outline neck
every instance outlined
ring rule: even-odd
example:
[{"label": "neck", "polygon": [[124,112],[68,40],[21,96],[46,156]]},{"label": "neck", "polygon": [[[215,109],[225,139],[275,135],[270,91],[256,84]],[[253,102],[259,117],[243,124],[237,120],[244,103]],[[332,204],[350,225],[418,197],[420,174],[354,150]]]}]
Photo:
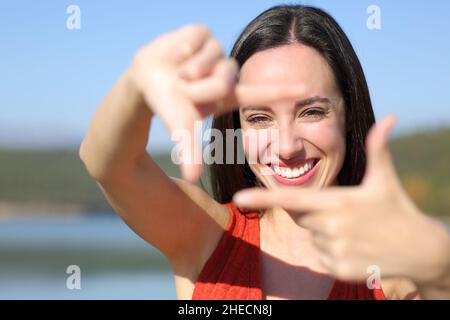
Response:
[{"label": "neck", "polygon": [[290,212],[280,208],[271,208],[266,210],[261,219],[261,223],[264,225],[266,235],[271,239],[271,243],[279,248],[286,248],[286,254],[294,257],[300,255],[304,257],[305,252],[312,255],[317,251],[313,245],[311,231],[300,226],[296,222],[303,214],[294,212]]},{"label": "neck", "polygon": [[316,272],[327,274],[328,272],[320,262],[318,249],[314,245],[312,239],[312,232],[298,225],[295,221],[303,215],[290,212],[280,208],[273,208],[266,211],[260,221],[261,231],[261,249],[266,253],[292,265],[305,267]]}]

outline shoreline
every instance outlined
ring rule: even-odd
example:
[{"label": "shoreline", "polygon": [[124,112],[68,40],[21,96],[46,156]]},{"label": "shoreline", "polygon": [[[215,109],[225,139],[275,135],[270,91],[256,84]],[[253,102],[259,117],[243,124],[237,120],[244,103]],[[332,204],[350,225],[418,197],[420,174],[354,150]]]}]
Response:
[{"label": "shoreline", "polygon": [[79,203],[58,203],[32,202],[22,203],[11,201],[0,201],[0,218],[11,217],[43,216],[62,215],[66,215],[95,214],[103,214],[113,212],[112,208],[105,205],[90,205]]},{"label": "shoreline", "polygon": [[[88,214],[114,214],[114,210],[106,204],[91,205],[80,203],[49,203],[41,202],[31,203],[33,202],[26,203],[22,203],[11,201],[0,201],[0,218],[26,217],[37,216],[79,215]],[[445,216],[439,215],[428,215],[444,223],[450,227],[450,215]]]}]

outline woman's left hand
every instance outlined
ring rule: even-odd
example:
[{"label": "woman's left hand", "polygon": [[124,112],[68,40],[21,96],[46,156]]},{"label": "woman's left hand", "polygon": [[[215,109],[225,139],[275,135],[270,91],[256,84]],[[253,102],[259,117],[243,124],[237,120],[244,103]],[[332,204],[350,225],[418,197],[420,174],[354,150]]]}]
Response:
[{"label": "woman's left hand", "polygon": [[395,118],[391,116],[384,119],[370,130],[367,140],[367,167],[365,176],[360,186],[346,186],[328,187],[324,189],[281,187],[275,190],[259,189],[255,188],[241,191],[235,195],[234,200],[239,206],[250,208],[260,208],[281,207],[289,211],[304,213],[296,222],[301,226],[312,231],[313,240],[321,255],[321,261],[331,274],[342,280],[360,281],[367,279],[373,265],[377,266],[383,277],[407,276],[417,284],[428,285],[449,278],[450,254],[449,235],[445,226],[421,213],[404,190],[394,167],[388,145],[389,132],[395,123]]}]

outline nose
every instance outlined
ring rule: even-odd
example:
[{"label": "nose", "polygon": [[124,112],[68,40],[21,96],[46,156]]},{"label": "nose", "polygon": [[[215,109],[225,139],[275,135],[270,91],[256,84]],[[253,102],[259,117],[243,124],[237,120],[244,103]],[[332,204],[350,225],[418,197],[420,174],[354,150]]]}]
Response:
[{"label": "nose", "polygon": [[275,152],[281,160],[287,160],[294,159],[300,157],[304,150],[304,145],[302,137],[297,132],[292,124],[287,124],[283,125],[280,125],[278,131],[278,136],[279,134],[277,148],[279,148]]}]

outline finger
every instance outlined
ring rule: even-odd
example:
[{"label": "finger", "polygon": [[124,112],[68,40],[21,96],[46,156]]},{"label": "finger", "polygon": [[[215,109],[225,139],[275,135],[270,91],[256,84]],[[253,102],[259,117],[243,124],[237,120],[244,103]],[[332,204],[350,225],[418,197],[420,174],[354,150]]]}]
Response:
[{"label": "finger", "polygon": [[318,249],[322,252],[324,252],[328,253],[330,250],[333,239],[334,238],[325,235],[325,234],[319,232],[315,232],[315,230],[312,235],[313,244],[315,245],[317,249]]},{"label": "finger", "polygon": [[333,270],[333,266],[335,265],[335,261],[331,256],[324,253],[323,253],[319,255],[319,261],[322,265],[324,267],[329,271]]},{"label": "finger", "polygon": [[238,68],[237,63],[232,59],[224,59],[219,62],[214,69],[213,74],[209,77],[203,80],[200,80],[187,85],[187,93],[194,103],[199,104],[214,104],[218,101],[222,101],[224,109],[226,106],[225,101],[232,93],[235,87]]},{"label": "finger", "polygon": [[179,72],[179,75],[186,80],[190,81],[197,80],[206,76],[212,73],[216,64],[223,56],[223,50],[221,45],[214,38],[210,38],[202,48],[199,52],[198,52],[182,66]]},{"label": "finger", "polygon": [[270,85],[250,85],[236,84],[236,80],[238,71],[238,66],[234,59],[227,59],[218,64],[216,69],[213,73],[213,76],[201,81],[188,85],[188,89],[189,95],[195,103],[210,104],[214,105],[214,114],[220,114],[232,111],[239,108],[239,106],[268,104],[286,99],[293,99],[302,94],[305,90],[305,86],[300,84]]},{"label": "finger", "polygon": [[327,218],[327,214],[326,214],[322,212],[315,212],[310,214],[302,216],[297,220],[298,225],[313,232],[315,234],[323,234],[321,235],[329,234],[330,229],[329,225]]},{"label": "finger", "polygon": [[389,134],[396,122],[395,116],[391,115],[384,118],[370,129],[366,142],[367,156],[367,166],[365,178],[365,182],[375,177],[383,179],[389,178],[395,171],[388,143]]},{"label": "finger", "polygon": [[183,178],[191,182],[197,181],[201,174],[202,160],[201,156],[202,152],[200,139],[202,126],[201,118],[196,108],[180,95],[172,94],[168,103],[174,104],[178,108],[167,108],[164,113],[160,113],[161,120],[168,128],[171,134],[171,140],[176,143],[178,154],[177,159],[172,159],[178,161]]},{"label": "finger", "polygon": [[211,36],[209,29],[203,25],[188,25],[179,29],[172,34],[167,35],[166,39],[170,39],[166,42],[165,41],[164,49],[166,57],[171,61],[178,64],[184,61],[189,58],[201,49],[206,42]]},{"label": "finger", "polygon": [[264,104],[268,104],[282,100],[294,99],[300,96],[305,93],[305,86],[302,84],[291,84],[269,85],[252,85],[238,84],[235,91],[234,101],[229,101],[239,106],[258,105]]},{"label": "finger", "polygon": [[341,235],[348,235],[349,225],[349,220],[353,222],[354,218],[350,213],[348,214],[343,210],[341,209],[337,211],[330,210],[328,211],[317,211],[306,214],[300,217],[295,222],[300,226],[311,231],[313,235],[328,238],[326,239],[333,240],[343,236]]},{"label": "finger", "polygon": [[303,212],[323,210],[332,210],[340,206],[341,204],[342,197],[346,196],[345,193],[348,188],[342,188],[342,191],[335,188],[332,190],[300,189],[293,189],[289,187],[281,187],[274,190],[268,190],[260,188],[253,188],[240,191],[233,196],[233,201],[240,206],[250,208],[261,209],[275,207],[281,207],[288,210]]},{"label": "finger", "polygon": [[201,175],[202,171],[202,167],[201,156],[199,159],[195,154],[198,150],[197,148],[201,145],[198,143],[193,143],[187,144],[187,143],[181,145],[182,162],[180,168],[181,174],[184,179],[190,182],[194,183],[198,181]]},{"label": "finger", "polygon": [[172,139],[177,143],[177,147],[179,151],[179,157],[181,174],[184,179],[191,182],[196,182],[200,178],[202,170],[202,154],[201,143],[198,138],[198,129],[195,120],[185,124],[176,130],[177,134],[173,134]]}]

